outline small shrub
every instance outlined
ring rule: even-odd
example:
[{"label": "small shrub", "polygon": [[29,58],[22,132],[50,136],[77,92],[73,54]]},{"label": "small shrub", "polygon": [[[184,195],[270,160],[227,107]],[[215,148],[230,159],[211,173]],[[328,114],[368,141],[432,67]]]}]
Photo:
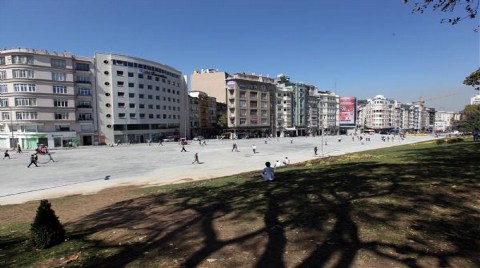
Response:
[{"label": "small shrub", "polygon": [[51,209],[51,204],[46,200],[41,200],[39,207],[37,208],[36,215],[34,221],[31,226],[30,230],[31,236],[31,240],[34,246],[38,248],[47,248],[59,244],[65,240],[65,231],[62,225],[55,214],[54,210]]},{"label": "small shrub", "polygon": [[465,141],[461,138],[451,138],[453,139],[448,139],[447,142],[448,144],[452,144],[460,142],[461,142]]},{"label": "small shrub", "polygon": [[445,143],[446,142],[445,139],[437,139],[436,142],[437,145],[440,145]]}]

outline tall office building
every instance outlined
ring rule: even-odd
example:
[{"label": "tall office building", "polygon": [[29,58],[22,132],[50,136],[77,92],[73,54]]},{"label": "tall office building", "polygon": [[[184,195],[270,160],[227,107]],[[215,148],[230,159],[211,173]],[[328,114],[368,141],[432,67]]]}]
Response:
[{"label": "tall office building", "polygon": [[101,144],[112,144],[118,142],[145,142],[149,140],[156,141],[161,138],[170,136],[177,137],[184,136],[187,132],[189,115],[187,108],[187,89],[185,80],[181,72],[169,66],[148,60],[121,55],[100,53],[95,53],[96,83],[98,95],[98,118]]},{"label": "tall office building", "polygon": [[13,147],[18,144],[23,148],[35,148],[39,143],[52,147],[58,147],[74,145],[91,145],[97,143],[96,105],[93,69],[93,63],[90,58],[78,57],[66,52],[52,52],[43,50],[27,49],[7,49],[0,52],[0,147]]}]

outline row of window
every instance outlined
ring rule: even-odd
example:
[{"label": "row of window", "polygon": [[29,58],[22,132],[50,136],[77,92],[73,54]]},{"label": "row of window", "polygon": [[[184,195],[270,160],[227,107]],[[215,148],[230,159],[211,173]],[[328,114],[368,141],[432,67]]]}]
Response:
[{"label": "row of window", "polygon": [[[180,85],[180,83],[178,82],[172,81],[168,79],[161,77],[163,78],[158,77],[158,76],[153,77],[152,75],[145,75],[141,73],[138,73],[137,76],[139,79],[143,79],[146,77],[147,80],[154,80],[158,82],[159,82],[161,78],[161,82],[169,84],[179,87]],[[124,77],[124,71],[118,70],[116,72],[117,76]],[[134,77],[134,73],[132,72],[127,72],[128,76],[129,77],[133,78]],[[105,74],[108,75],[108,71],[105,72]]]},{"label": "row of window", "polygon": [[[173,98],[169,97],[163,96],[163,100],[165,101],[172,102],[176,103],[174,102],[180,103],[180,99]],[[125,92],[117,92],[117,96],[120,98],[124,98],[125,96]],[[135,98],[135,93],[129,93],[128,96],[130,98]],[[138,94],[139,99],[144,99],[146,95],[142,94]],[[153,99],[153,95],[147,95],[147,99]],[[155,98],[156,100],[160,100],[160,96],[156,95]]]},{"label": "row of window", "polygon": [[[171,93],[175,94],[180,95],[180,90],[177,91],[177,90],[172,89],[163,87],[163,92]],[[123,87],[125,86],[125,82],[123,81],[117,81],[117,87]],[[135,83],[131,82],[129,82],[128,85],[129,88],[133,88],[135,87]],[[144,89],[146,85],[142,84],[138,84],[138,88],[140,89]],[[152,90],[153,90],[153,86],[151,85],[147,85],[147,89]],[[156,91],[160,91],[160,87],[158,86],[155,87]]]},{"label": "row of window", "polygon": [[[137,68],[139,69],[139,72],[150,71],[168,75],[170,76],[178,79],[180,76],[176,74],[172,73],[161,68],[150,66],[151,65],[140,64],[132,62],[119,60],[113,59],[113,65],[117,65],[121,66]],[[108,61],[104,61],[104,63],[108,64]]]},{"label": "row of window", "polygon": [[[170,106],[163,105],[163,110],[167,110],[180,111],[181,109],[180,107]],[[126,108],[126,107],[125,103],[120,103],[119,101],[118,106],[118,108]],[[136,108],[136,104],[134,103],[129,103],[129,108]],[[140,109],[144,109],[145,108],[145,104],[138,104],[138,106]],[[153,106],[153,104],[149,104],[147,105],[148,109],[154,109]],[[161,109],[161,105],[155,105],[156,110],[157,109]]]},{"label": "row of window", "polygon": [[[180,115],[170,114],[148,114],[148,118],[151,119],[157,118],[158,119],[180,119]],[[129,113],[129,118],[134,119],[138,118],[137,117],[137,114],[135,113]],[[121,119],[126,119],[126,113],[119,113],[118,116]],[[146,114],[142,113],[140,113],[139,116],[140,119],[144,119],[146,118]]]},{"label": "row of window", "polygon": [[[16,120],[37,120],[38,118],[38,113],[36,112],[16,112],[15,114]],[[92,121],[93,117],[91,113],[79,113],[77,117],[78,121]],[[69,113],[65,112],[61,113],[54,113],[54,119],[57,120],[68,120],[69,118]],[[2,120],[10,120],[10,112],[2,112],[1,116]]]}]

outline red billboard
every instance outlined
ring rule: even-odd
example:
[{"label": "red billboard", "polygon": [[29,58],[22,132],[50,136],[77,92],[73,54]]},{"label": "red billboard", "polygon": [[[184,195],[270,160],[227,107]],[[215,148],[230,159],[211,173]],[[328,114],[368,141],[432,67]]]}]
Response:
[{"label": "red billboard", "polygon": [[340,120],[340,125],[355,125],[355,120],[356,102],[356,98],[354,97],[340,97],[339,100]]}]

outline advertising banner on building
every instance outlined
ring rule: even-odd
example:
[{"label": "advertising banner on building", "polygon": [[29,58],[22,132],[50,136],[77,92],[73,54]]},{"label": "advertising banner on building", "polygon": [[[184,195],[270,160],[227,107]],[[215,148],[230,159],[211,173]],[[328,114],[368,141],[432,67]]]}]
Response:
[{"label": "advertising banner on building", "polygon": [[340,119],[340,125],[355,125],[356,102],[356,97],[340,97],[339,99]]}]

